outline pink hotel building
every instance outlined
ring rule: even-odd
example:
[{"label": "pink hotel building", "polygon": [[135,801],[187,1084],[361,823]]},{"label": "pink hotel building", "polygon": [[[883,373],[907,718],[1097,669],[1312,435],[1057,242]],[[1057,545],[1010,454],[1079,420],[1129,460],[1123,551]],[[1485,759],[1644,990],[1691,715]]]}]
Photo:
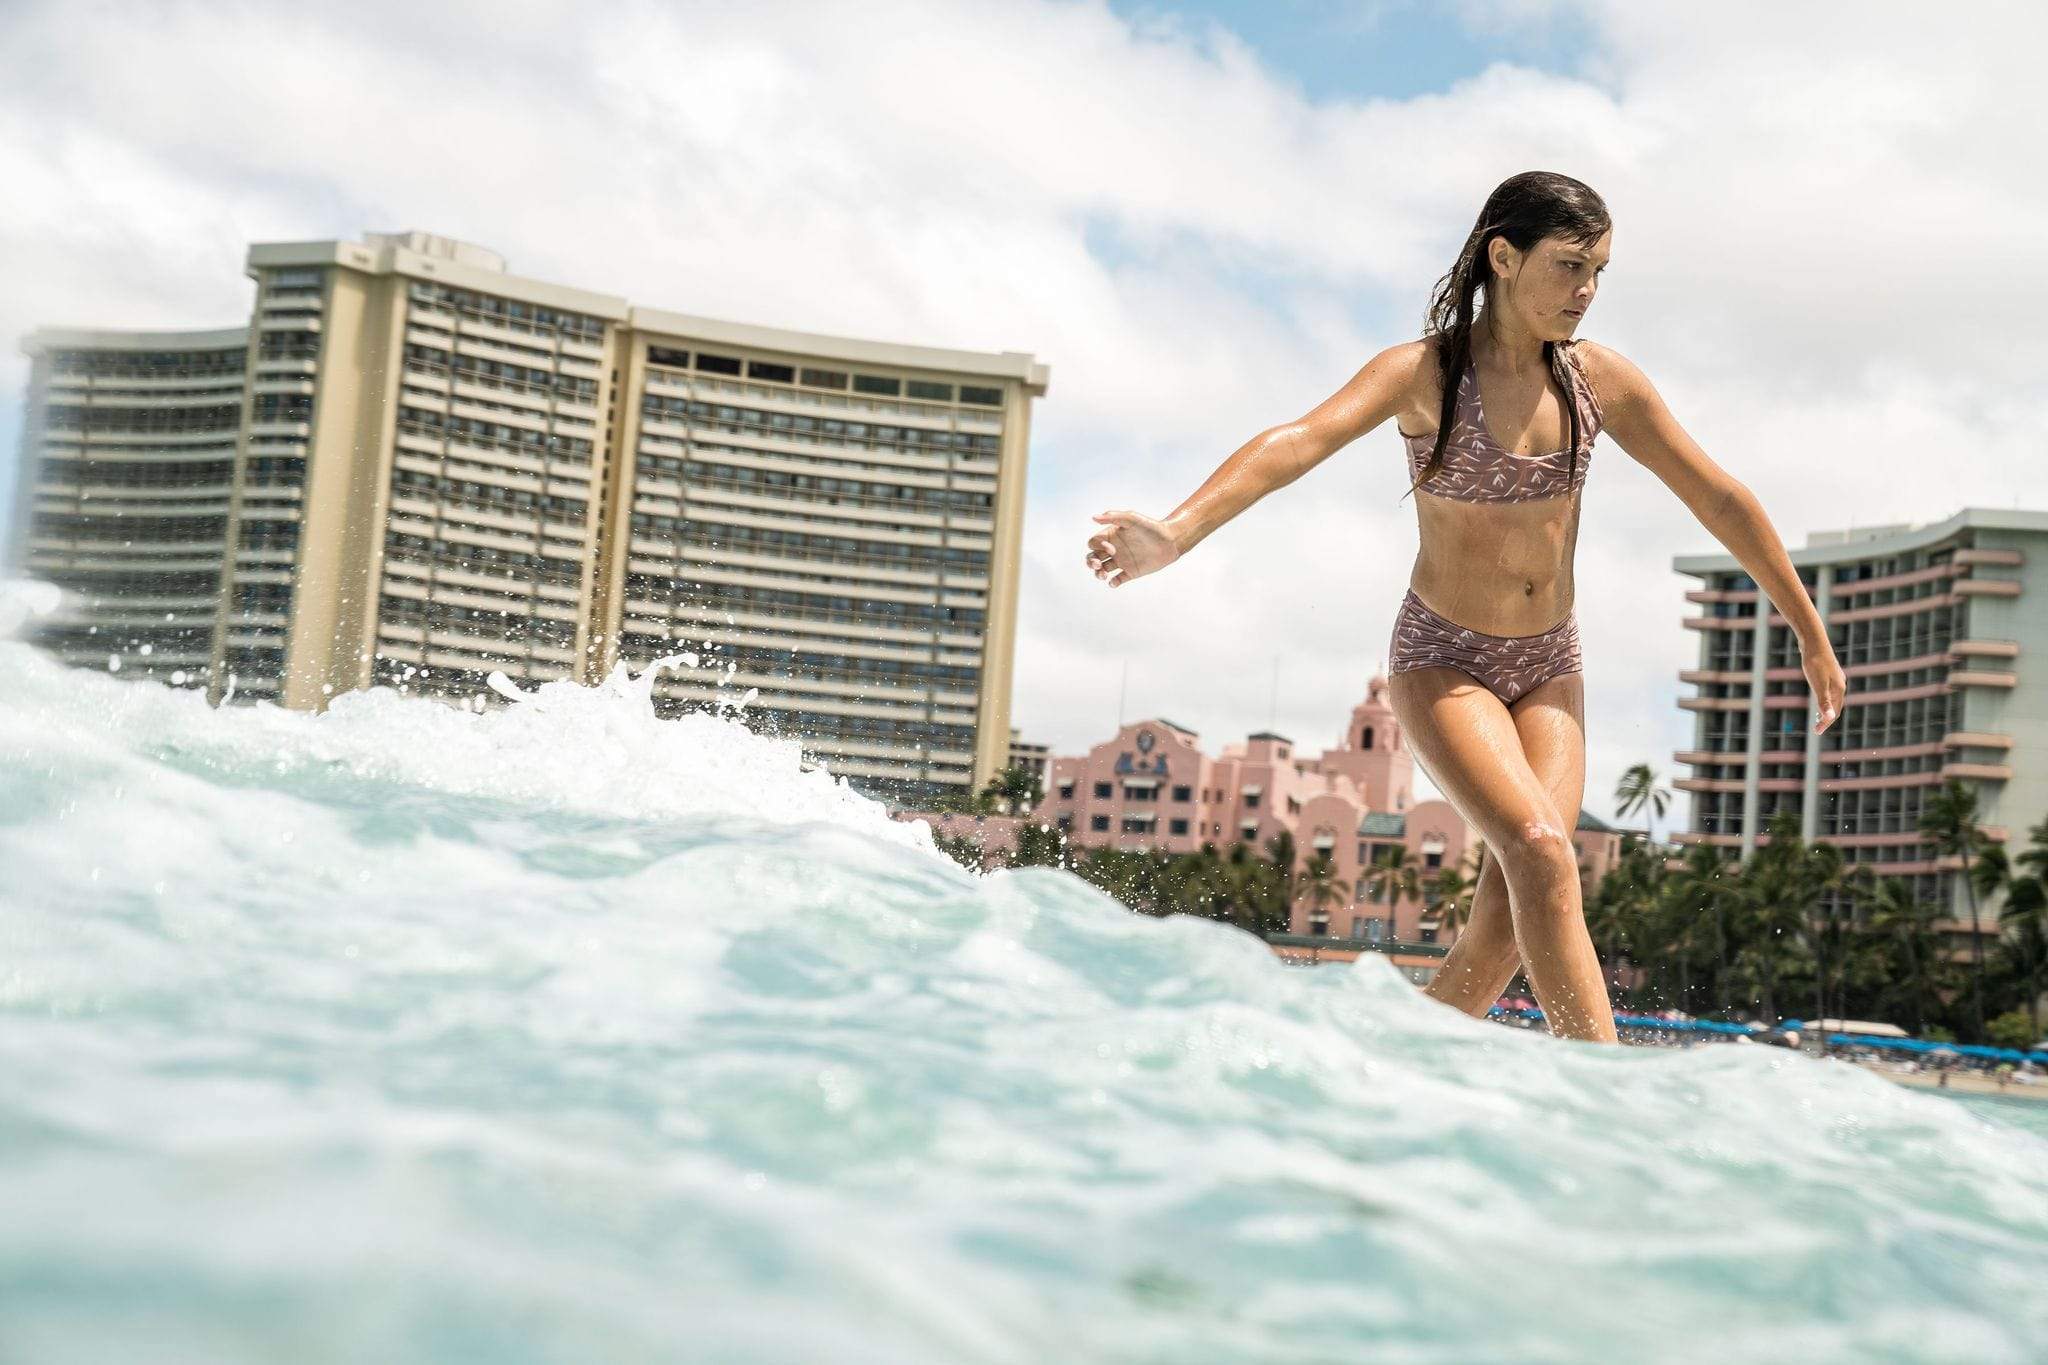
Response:
[{"label": "pink hotel building", "polygon": [[[1266,841],[1286,829],[1294,835],[1298,868],[1323,851],[1350,892],[1347,904],[1315,911],[1305,902],[1295,907],[1290,933],[1334,939],[1318,956],[1327,961],[1356,955],[1341,943],[1448,943],[1435,909],[1411,898],[1394,903],[1362,886],[1361,875],[1384,847],[1404,847],[1424,881],[1443,866],[1457,866],[1477,844],[1474,832],[1447,801],[1412,797],[1414,762],[1386,696],[1387,678],[1375,674],[1335,746],[1317,755],[1301,753],[1286,736],[1261,731],[1211,757],[1198,746],[1196,733],[1162,717],[1132,722],[1082,756],[1050,757],[1045,797],[1029,819],[1062,830],[1073,845],[1195,853],[1207,842],[1222,850],[1241,840],[1263,859]],[[1619,855],[1620,833],[1581,811],[1574,838],[1591,885]],[[976,832],[989,858],[1014,843],[1017,819],[901,814],[928,820],[945,835]],[[1410,968],[1425,980],[1434,960],[1417,958]]]}]

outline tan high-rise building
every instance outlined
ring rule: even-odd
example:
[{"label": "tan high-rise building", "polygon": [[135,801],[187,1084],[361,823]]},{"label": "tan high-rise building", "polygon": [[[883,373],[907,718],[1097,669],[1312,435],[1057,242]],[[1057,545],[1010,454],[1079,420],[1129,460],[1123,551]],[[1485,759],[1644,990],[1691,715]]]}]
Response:
[{"label": "tan high-rise building", "polygon": [[614,666],[695,650],[706,666],[663,675],[656,696],[667,713],[753,690],[750,723],[799,737],[807,751],[869,792],[916,801],[985,782],[1006,763],[1030,401],[1047,390],[1047,369],[1023,353],[984,354],[815,335],[634,307],[622,299],[509,275],[493,252],[419,232],[251,248],[255,309],[247,329],[200,333],[36,332],[17,557],[26,572],[72,590],[41,638],[70,661],[308,709],[373,683],[468,699],[495,669],[527,684],[565,677],[592,682]]}]

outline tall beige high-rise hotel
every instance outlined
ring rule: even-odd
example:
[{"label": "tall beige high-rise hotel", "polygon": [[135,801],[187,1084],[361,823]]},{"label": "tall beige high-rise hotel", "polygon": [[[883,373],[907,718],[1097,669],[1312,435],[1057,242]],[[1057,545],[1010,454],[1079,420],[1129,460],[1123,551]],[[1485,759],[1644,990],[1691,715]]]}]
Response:
[{"label": "tall beige high-rise hotel", "polygon": [[255,306],[247,327],[195,332],[36,331],[25,343],[32,365],[13,554],[16,570],[69,590],[38,639],[67,662],[306,709],[373,683],[444,696],[475,697],[493,669],[527,684],[568,677],[584,682],[688,648],[706,665],[657,682],[657,705],[668,714],[756,688],[748,723],[796,738],[831,771],[875,794],[914,801],[988,781],[1006,762],[1031,400],[1047,392],[1048,368],[1021,352],[987,354],[809,334],[636,307],[624,299],[512,276],[495,253],[425,233],[251,247]]}]

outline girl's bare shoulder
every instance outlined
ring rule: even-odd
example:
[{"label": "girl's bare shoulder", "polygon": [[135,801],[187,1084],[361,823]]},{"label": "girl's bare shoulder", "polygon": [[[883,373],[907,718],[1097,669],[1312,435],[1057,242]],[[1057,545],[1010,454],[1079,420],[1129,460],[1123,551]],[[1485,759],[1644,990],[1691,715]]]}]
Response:
[{"label": "girl's bare shoulder", "polygon": [[1575,339],[1571,344],[1571,351],[1602,409],[1610,410],[1618,403],[1627,403],[1642,394],[1647,381],[1641,370],[1613,347],[1588,339]]},{"label": "girl's bare shoulder", "polygon": [[1440,363],[1440,341],[1432,336],[1426,336],[1391,346],[1381,354],[1400,379],[1406,409],[1429,416],[1432,422],[1442,390]]}]

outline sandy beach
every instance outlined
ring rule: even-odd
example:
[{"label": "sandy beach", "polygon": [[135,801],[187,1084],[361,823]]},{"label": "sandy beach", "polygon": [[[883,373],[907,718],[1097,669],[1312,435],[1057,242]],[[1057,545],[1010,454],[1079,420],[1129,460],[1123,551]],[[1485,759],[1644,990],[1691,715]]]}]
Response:
[{"label": "sandy beach", "polygon": [[2048,1085],[2019,1083],[2000,1084],[1995,1078],[1974,1072],[1949,1072],[1947,1087],[1942,1087],[1940,1073],[1932,1071],[1906,1072],[1866,1062],[1853,1062],[1862,1067],[1899,1084],[1932,1089],[1944,1088],[1958,1093],[1994,1095],[2007,1098],[2048,1102]]}]

